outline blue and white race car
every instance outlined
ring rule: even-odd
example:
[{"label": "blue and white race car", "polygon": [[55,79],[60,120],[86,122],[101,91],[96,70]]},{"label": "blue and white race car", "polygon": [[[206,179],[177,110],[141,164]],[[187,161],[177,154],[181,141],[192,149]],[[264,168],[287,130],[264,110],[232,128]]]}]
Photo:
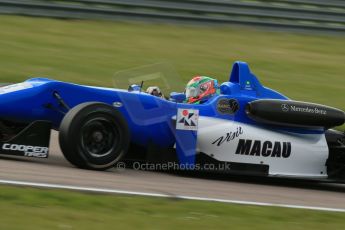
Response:
[{"label": "blue and white race car", "polygon": [[279,93],[263,86],[250,71],[248,65],[243,62],[235,62],[229,80],[219,86],[220,93],[201,104],[192,104],[184,103],[184,94],[173,93],[169,100],[142,92],[139,87],[128,90],[86,86],[40,78],[34,78],[21,83],[0,88],[0,154],[33,157],[48,157],[51,128],[59,131],[59,141],[62,152],[68,161],[80,168],[103,170],[110,168],[123,159],[133,157],[151,161],[161,162],[174,161],[179,165],[189,169],[195,169],[200,165],[211,164],[227,164],[226,171],[243,174],[286,177],[341,180],[345,179],[345,134],[330,128],[344,124],[345,114],[341,110],[322,105],[291,100]]}]

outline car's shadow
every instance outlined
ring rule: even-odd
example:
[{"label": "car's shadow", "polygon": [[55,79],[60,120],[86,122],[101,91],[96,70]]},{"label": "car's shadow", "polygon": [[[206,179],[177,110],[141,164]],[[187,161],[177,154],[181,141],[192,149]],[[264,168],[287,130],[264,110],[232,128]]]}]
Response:
[{"label": "car's shadow", "polygon": [[[150,173],[165,174],[180,177],[194,178],[197,179],[222,181],[226,182],[227,181],[242,183],[262,185],[296,188],[311,190],[328,191],[332,192],[345,193],[345,183],[343,184],[337,182],[324,180],[320,181],[314,180],[300,179],[284,178],[272,177],[250,176],[237,175],[233,174],[225,173],[201,171],[155,171],[151,170]],[[23,162],[55,166],[64,167],[75,167],[68,162],[63,156],[62,154],[55,154],[46,159],[28,158],[8,156],[0,156],[0,160]],[[104,172],[107,173],[117,173],[119,170],[114,169]],[[130,167],[125,170],[136,170]]]},{"label": "car's shadow", "polygon": [[314,190],[326,191],[337,192],[345,193],[345,183],[338,182],[324,179],[325,180],[297,179],[293,178],[271,177],[256,176],[228,174],[224,173],[206,172],[202,172],[185,171],[181,172],[167,172],[170,174],[191,178],[205,179],[209,180],[228,181],[242,183],[246,183],[262,185],[275,186],[295,188]]},{"label": "car's shadow", "polygon": [[14,161],[17,162],[24,162],[31,163],[49,165],[56,166],[71,167],[75,167],[67,161],[62,155],[57,155],[53,154],[55,155],[51,155],[47,158],[36,158],[30,157],[12,156],[8,156],[4,155],[0,156],[0,160]]},{"label": "car's shadow", "polygon": [[[274,177],[258,176],[238,174],[221,171],[206,171],[198,170],[200,171],[186,170],[177,170],[159,171],[151,170],[151,172],[161,173],[175,176],[192,178],[208,180],[227,181],[242,183],[258,184],[259,185],[275,186],[316,190],[339,192],[345,193],[345,181],[341,182],[333,180],[323,179],[299,179],[288,177]],[[130,165],[134,162],[130,160],[127,165],[128,167],[133,169]]]}]

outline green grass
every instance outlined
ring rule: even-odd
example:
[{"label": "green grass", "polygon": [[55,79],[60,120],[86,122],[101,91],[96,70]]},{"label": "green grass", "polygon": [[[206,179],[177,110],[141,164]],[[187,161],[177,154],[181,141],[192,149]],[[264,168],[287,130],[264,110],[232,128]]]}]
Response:
[{"label": "green grass", "polygon": [[242,60],[248,62],[252,70],[266,86],[277,90],[296,100],[302,100],[325,104],[340,108],[345,110],[345,76],[345,40],[343,36],[308,35],[277,32],[259,31],[237,27],[206,27],[137,23],[112,22],[96,21],[60,20],[12,16],[0,16],[0,82],[16,82],[25,80],[29,76],[47,76],[57,79],[79,83],[95,85],[112,86],[112,78],[117,71],[164,61],[172,64],[182,78],[182,82],[187,82],[193,75],[200,74],[213,76],[222,81],[227,81],[232,63],[236,60]]},{"label": "green grass", "polygon": [[15,229],[37,230],[42,229],[161,229],[252,229],[262,230],[277,229],[311,229],[315,230],[332,229],[344,229],[345,223],[345,213],[340,213],[294,209],[237,205],[209,202],[179,200],[175,199],[151,198],[136,196],[123,196],[92,194],[58,190],[42,190],[30,188],[0,186],[0,229],[10,230]]}]

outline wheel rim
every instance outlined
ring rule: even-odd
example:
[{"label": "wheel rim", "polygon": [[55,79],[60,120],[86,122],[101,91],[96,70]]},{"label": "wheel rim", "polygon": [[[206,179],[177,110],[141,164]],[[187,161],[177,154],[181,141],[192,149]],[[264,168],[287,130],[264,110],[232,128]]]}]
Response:
[{"label": "wheel rim", "polygon": [[116,151],[118,144],[120,141],[120,135],[119,128],[112,122],[106,119],[102,118],[96,118],[91,120],[90,120],[83,125],[81,131],[82,135],[81,136],[81,146],[84,151],[90,156],[98,158],[107,156]]}]

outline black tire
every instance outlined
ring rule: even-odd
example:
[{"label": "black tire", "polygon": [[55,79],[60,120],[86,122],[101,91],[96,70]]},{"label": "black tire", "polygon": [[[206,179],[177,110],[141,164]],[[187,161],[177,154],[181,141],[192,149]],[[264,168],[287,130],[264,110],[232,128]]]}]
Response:
[{"label": "black tire", "polygon": [[68,161],[74,165],[80,168],[98,170],[105,170],[114,166],[128,151],[130,140],[130,135],[128,126],[126,121],[120,112],[110,105],[98,102],[88,102],[80,104],[73,108],[66,114],[61,123],[59,131],[59,143],[63,154]]}]

